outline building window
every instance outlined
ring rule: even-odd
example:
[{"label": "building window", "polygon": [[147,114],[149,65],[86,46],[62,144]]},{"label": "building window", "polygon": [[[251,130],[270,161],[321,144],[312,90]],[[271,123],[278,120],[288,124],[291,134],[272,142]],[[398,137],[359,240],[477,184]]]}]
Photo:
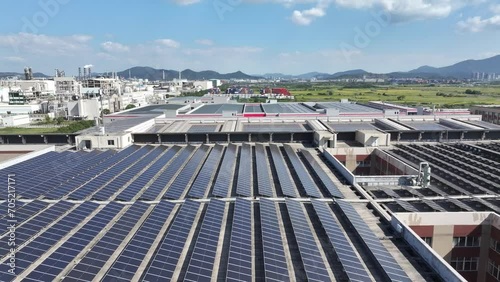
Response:
[{"label": "building window", "polygon": [[452,267],[458,271],[477,271],[479,258],[477,257],[468,258],[464,257],[456,257],[458,258],[453,258],[450,263]]},{"label": "building window", "polygon": [[427,244],[430,246],[432,246],[432,237],[422,237],[422,240]]},{"label": "building window", "polygon": [[495,262],[490,260],[488,266],[488,274],[492,276],[498,281],[500,281],[500,274],[499,267]]},{"label": "building window", "polygon": [[500,253],[500,242],[497,241],[493,239],[491,239],[490,244],[490,248],[497,252],[498,253]]},{"label": "building window", "polygon": [[115,144],[114,140],[108,140],[108,145],[110,146],[114,146]]},{"label": "building window", "polygon": [[480,245],[480,237],[454,237],[453,240],[453,247],[479,247]]}]

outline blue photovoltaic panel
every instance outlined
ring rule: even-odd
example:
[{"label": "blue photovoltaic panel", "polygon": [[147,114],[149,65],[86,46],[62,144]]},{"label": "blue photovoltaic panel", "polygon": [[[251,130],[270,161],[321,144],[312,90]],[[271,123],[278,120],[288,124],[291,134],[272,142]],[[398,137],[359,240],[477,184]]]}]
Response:
[{"label": "blue photovoltaic panel", "polygon": [[88,245],[119,212],[123,209],[124,205],[112,202],[105,206],[102,210],[91,219],[81,228],[66,241],[53,253],[47,258],[37,267],[27,275],[28,280],[49,281],[53,281],[67,265],[73,262],[80,252],[86,249]]},{"label": "blue photovoltaic panel", "polygon": [[[67,215],[61,219],[44,232],[36,237],[36,238],[23,248],[17,250],[16,255],[16,273],[19,274],[22,272],[36,261],[46,252],[55,245],[83,220],[95,210],[100,205],[90,202],[85,202],[73,210]],[[11,281],[16,277],[9,275],[10,266],[6,264],[0,264],[0,281]]]},{"label": "blue photovoltaic panel", "polygon": [[406,281],[410,282],[411,280],[392,256],[382,244],[378,238],[363,220],[351,204],[342,200],[337,200],[337,203],[345,215],[354,227],[356,231],[368,247],[368,249],[374,256],[388,277],[393,281]]},{"label": "blue photovoltaic panel", "polygon": [[182,253],[187,242],[187,238],[192,228],[201,203],[187,200],[182,206],[166,236],[163,240],[160,246],[154,256],[144,275],[141,279],[141,281],[169,281],[172,279]]},{"label": "blue photovoltaic panel", "polygon": [[212,150],[209,155],[202,168],[196,178],[188,194],[189,197],[197,198],[201,198],[205,197],[208,188],[210,188],[211,180],[217,169],[218,164],[221,158],[222,154],[224,150],[224,146],[220,145],[216,145]]},{"label": "blue photovoltaic panel", "polygon": [[291,197],[298,197],[297,192],[293,181],[289,172],[288,167],[284,160],[280,150],[279,146],[271,143],[270,148],[271,152],[279,182],[284,195]]},{"label": "blue photovoltaic panel", "polygon": [[[170,160],[177,152],[176,148],[171,148],[163,154],[145,171],[140,174],[135,180],[116,196],[117,200],[127,201],[132,201],[141,191],[155,176]],[[163,147],[164,151],[167,147]]]},{"label": "blue photovoltaic panel", "polygon": [[[119,162],[94,178],[90,181],[86,183],[80,183],[76,186],[81,186],[80,188],[74,191],[68,195],[68,198],[73,199],[81,200],[85,199],[100,189],[111,180],[149,152],[153,148],[150,146],[145,146],[132,153],[124,158]],[[103,168],[98,168],[101,170]]]},{"label": "blue photovoltaic panel", "polygon": [[181,168],[191,155],[198,147],[192,146],[187,146],[179,152],[176,158],[171,161],[168,166],[149,187],[140,197],[140,199],[150,200],[154,200],[158,198],[167,185],[172,179],[178,171]]},{"label": "blue photovoltaic panel", "polygon": [[336,185],[327,174],[321,167],[317,162],[316,160],[310,152],[306,150],[301,150],[301,152],[307,160],[307,164],[311,167],[314,173],[321,181],[332,197],[340,198],[344,198],[344,196],[341,191],[340,191]]},{"label": "blue photovoltaic panel", "polygon": [[200,231],[193,251],[191,257],[187,271],[183,281],[210,281],[213,272],[214,262],[216,261],[217,257],[216,251],[218,246],[220,233],[222,226],[226,204],[225,202],[218,200],[211,200],[206,211]]},{"label": "blue photovoltaic panel", "polygon": [[302,185],[305,190],[307,195],[313,197],[321,199],[322,195],[313,179],[311,177],[306,169],[295,151],[292,147],[288,145],[284,145],[285,150],[296,173]]},{"label": "blue photovoltaic panel", "polygon": [[132,238],[119,256],[103,278],[102,281],[130,281],[138,271],[139,268],[144,259],[150,259],[145,257],[149,250],[162,229],[176,204],[169,202],[160,202],[153,210],[140,228]]},{"label": "blue photovoltaic panel", "polygon": [[241,148],[241,152],[239,161],[239,165],[237,182],[237,186],[236,193],[242,196],[248,197],[252,196],[253,185],[252,184],[252,171],[253,164],[252,159],[252,147],[248,144],[244,144]]},{"label": "blue photovoltaic panel", "polygon": [[163,153],[163,147],[159,146],[160,147],[150,147],[150,151],[148,152],[141,158],[136,159],[134,164],[117,173],[120,174],[91,197],[94,199],[101,200],[110,200],[114,194],[125,186],[129,182],[141,172],[147,166],[161,154]]},{"label": "blue photovoltaic panel", "polygon": [[185,191],[189,188],[188,185],[191,181],[191,179],[197,175],[197,170],[200,165],[204,160],[211,148],[210,146],[203,145],[196,151],[192,157],[177,176],[173,183],[172,183],[163,197],[164,198],[175,199],[179,199],[188,191]]},{"label": "blue photovoltaic panel", "polygon": [[[59,202],[32,217],[23,224],[19,222],[16,224],[15,235],[16,233],[15,242],[17,246],[21,245],[27,241],[43,229],[54,221],[58,219],[58,217],[62,215],[74,206],[74,204],[66,202]],[[11,247],[7,244],[0,244],[0,258],[8,254]]]},{"label": "blue photovoltaic panel", "polygon": [[62,281],[92,281],[101,270],[101,269],[106,263],[137,223],[149,207],[149,205],[141,202],[137,202],[128,208],[128,209],[120,218],[91,249],[65,277]]},{"label": "blue photovoltaic panel", "polygon": [[233,144],[229,144],[227,148],[222,163],[221,163],[219,171],[217,175],[216,180],[212,194],[219,197],[228,197],[230,193],[232,185],[232,181],[234,177],[234,173],[237,154],[237,146]]},{"label": "blue photovoltaic panel", "polygon": [[252,202],[250,201],[237,198],[235,204],[232,228],[231,233],[229,252],[226,281],[252,281],[252,221]]},{"label": "blue photovoltaic panel", "polygon": [[102,168],[110,168],[138,150],[139,147],[134,145],[127,148],[120,152],[113,155],[97,165],[87,170],[74,175],[72,178],[55,189],[54,189],[49,192],[44,194],[44,197],[50,199],[57,199],[61,198],[70,193],[81,186],[94,178],[104,172]]},{"label": "blue photovoltaic panel", "polygon": [[277,212],[275,203],[269,199],[260,198],[260,212],[262,235],[262,241],[264,257],[264,265],[266,281],[289,281],[290,277],[286,260],[280,228],[280,218]]},{"label": "blue photovoltaic panel", "polygon": [[407,211],[412,212],[420,212],[419,209],[418,209],[410,203],[409,202],[398,199],[396,199],[395,202]]},{"label": "blue photovoltaic panel", "polygon": [[267,153],[264,145],[258,143],[255,147],[256,161],[258,188],[259,194],[264,196],[273,197],[274,195],[271,182],[270,171],[270,167],[268,161]]},{"label": "blue photovoltaic panel", "polygon": [[5,232],[10,224],[9,220],[15,219],[17,221],[16,225],[20,224],[31,217],[47,207],[50,204],[40,201],[34,201],[19,208],[17,208],[15,212],[9,214],[14,217],[9,216],[3,217],[5,218],[0,219],[0,234]]},{"label": "blue photovoltaic panel", "polygon": [[343,232],[343,228],[334,216],[332,211],[328,203],[314,200],[313,199],[312,203],[322,225],[325,230],[330,241],[350,281],[372,281],[368,272],[363,265],[360,258],[357,256],[356,252],[346,236]]},{"label": "blue photovoltaic panel", "polygon": [[318,246],[314,237],[314,234],[310,227],[308,220],[309,220],[301,203],[293,200],[286,200],[286,204],[291,221],[293,230],[297,241],[304,268],[308,281],[316,281],[320,282],[327,281],[331,281],[327,268],[323,260]]}]

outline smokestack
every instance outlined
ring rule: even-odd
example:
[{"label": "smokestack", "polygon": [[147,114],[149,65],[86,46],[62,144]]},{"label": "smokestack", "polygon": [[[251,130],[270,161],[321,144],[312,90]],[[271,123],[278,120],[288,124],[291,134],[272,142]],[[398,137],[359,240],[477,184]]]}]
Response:
[{"label": "smokestack", "polygon": [[80,66],[78,69],[78,80],[81,81],[82,79],[82,70]]},{"label": "smokestack", "polygon": [[87,78],[87,68],[84,68],[83,71],[84,71],[83,74],[83,80],[86,80]]},{"label": "smokestack", "polygon": [[91,67],[89,66],[88,70],[88,74],[89,80],[91,77],[91,72],[92,74],[91,69]]},{"label": "smokestack", "polygon": [[33,79],[33,75],[32,68],[30,67],[28,68],[29,72],[29,80],[32,80]]},{"label": "smokestack", "polygon": [[29,71],[27,67],[25,68],[24,69],[25,80],[29,80]]}]

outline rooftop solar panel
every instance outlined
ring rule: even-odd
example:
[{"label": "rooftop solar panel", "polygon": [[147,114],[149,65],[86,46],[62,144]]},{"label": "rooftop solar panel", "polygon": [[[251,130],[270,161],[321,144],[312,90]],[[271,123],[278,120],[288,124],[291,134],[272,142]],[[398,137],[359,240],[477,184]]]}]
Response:
[{"label": "rooftop solar panel", "polygon": [[360,258],[344,233],[342,227],[335,217],[328,203],[313,200],[312,203],[322,225],[325,230],[330,241],[350,281],[372,281],[368,272],[364,266]]},{"label": "rooftop solar panel", "polygon": [[238,198],[237,197],[235,205],[231,232],[226,281],[253,281],[252,277],[252,251],[253,247],[252,236],[252,212],[253,214],[252,202]]},{"label": "rooftop solar panel", "polygon": [[304,156],[308,162],[307,163],[312,169],[314,174],[320,179],[323,185],[328,191],[332,197],[340,198],[344,198],[344,196],[337,186],[331,179],[327,174],[321,167],[312,154],[312,153],[307,150],[301,150],[301,152]]},{"label": "rooftop solar panel", "polygon": [[310,225],[309,220],[301,203],[297,201],[287,199],[286,204],[291,221],[293,229],[297,242],[304,267],[305,272],[307,276],[308,281],[316,281],[320,282],[333,280],[330,276],[327,270],[327,266],[324,262],[312,230]]},{"label": "rooftop solar panel", "polygon": [[248,197],[252,196],[252,187],[253,189],[252,180],[252,167],[253,169],[252,147],[248,144],[244,144],[241,148],[239,163],[237,183],[236,193],[239,195]]},{"label": "rooftop solar panel", "polygon": [[189,133],[205,133],[218,132],[220,127],[220,125],[216,124],[206,124],[202,125],[191,125],[189,129],[188,130]]},{"label": "rooftop solar panel", "polygon": [[262,233],[262,241],[264,257],[264,261],[265,277],[266,281],[290,281],[290,275],[285,254],[281,231],[280,230],[280,218],[276,209],[276,205],[273,201],[262,198],[259,202]]},{"label": "rooftop solar panel", "polygon": [[187,200],[182,206],[167,234],[147,267],[141,280],[148,281],[164,281],[177,280],[175,276],[177,266],[180,262],[181,254],[187,250],[187,246],[191,243],[188,239],[188,237],[200,207],[200,203],[189,200]]},{"label": "rooftop solar panel", "polygon": [[275,144],[270,144],[270,148],[273,160],[275,166],[281,188],[285,196],[294,197],[298,197],[297,191],[294,183],[289,172],[287,165],[284,160],[279,147]]},{"label": "rooftop solar panel", "polygon": [[295,171],[302,186],[305,190],[307,195],[313,197],[318,198],[322,198],[322,195],[313,179],[311,177],[309,173],[304,166],[302,162],[298,156],[296,152],[292,147],[288,145],[284,145],[285,150]]},{"label": "rooftop solar panel", "polygon": [[205,197],[208,188],[210,188],[210,184],[213,177],[217,170],[218,165],[221,158],[224,150],[224,146],[220,145],[216,145],[212,150],[209,155],[202,168],[196,178],[188,194],[189,197],[197,198],[201,198]]},{"label": "rooftop solar panel", "polygon": [[175,206],[175,204],[170,202],[160,202],[155,206],[153,210],[125,247],[104,276],[102,281],[129,281],[136,275],[141,264],[146,259],[146,256],[149,250],[162,229]]},{"label": "rooftop solar panel", "polygon": [[299,124],[284,124],[278,123],[274,124],[270,123],[271,124],[244,124],[243,127],[243,131],[250,132],[302,132],[306,131],[305,127],[303,125]]},{"label": "rooftop solar panel", "polygon": [[410,282],[411,280],[394,258],[387,250],[373,232],[363,220],[350,203],[342,200],[337,200],[336,202],[355,229],[377,261],[387,276],[392,281],[405,281]]},{"label": "rooftop solar panel", "polygon": [[236,163],[237,151],[238,147],[233,144],[228,145],[225,153],[224,158],[220,166],[214,186],[212,194],[219,197],[227,197],[230,195],[234,176],[234,172]]},{"label": "rooftop solar panel", "polygon": [[193,251],[191,257],[188,268],[183,281],[208,281],[212,278],[214,271],[214,265],[217,259],[217,250],[219,246],[220,234],[222,228],[223,220],[226,208],[226,203],[218,200],[211,200],[206,211],[200,231]]},{"label": "rooftop solar panel", "polygon": [[183,195],[187,193],[188,185],[191,181],[197,174],[197,171],[199,167],[203,162],[211,148],[210,146],[203,145],[196,151],[192,157],[177,176],[173,183],[172,183],[163,197],[163,198],[176,199],[180,199]]},{"label": "rooftop solar panel", "polygon": [[264,145],[260,144],[255,145],[256,161],[257,176],[258,186],[258,190],[260,195],[271,197],[275,195],[272,188],[270,172],[270,166],[268,160],[267,153]]}]

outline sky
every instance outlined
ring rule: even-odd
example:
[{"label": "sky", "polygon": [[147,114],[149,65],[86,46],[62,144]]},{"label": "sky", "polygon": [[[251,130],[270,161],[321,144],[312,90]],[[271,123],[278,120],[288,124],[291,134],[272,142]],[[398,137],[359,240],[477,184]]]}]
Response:
[{"label": "sky", "polygon": [[330,73],[355,69],[362,69],[377,73],[412,70],[423,65],[444,66],[468,59],[481,59],[500,54],[500,0],[145,0],[1,0],[0,7],[3,12],[0,18],[0,72],[20,72],[28,65],[36,72],[52,74],[56,68],[76,76],[79,67],[92,64],[94,72],[122,71],[134,66],[148,66],[156,68],[178,70],[213,70],[223,73],[242,71],[248,74],[283,73],[288,74],[301,74],[314,71]]}]

